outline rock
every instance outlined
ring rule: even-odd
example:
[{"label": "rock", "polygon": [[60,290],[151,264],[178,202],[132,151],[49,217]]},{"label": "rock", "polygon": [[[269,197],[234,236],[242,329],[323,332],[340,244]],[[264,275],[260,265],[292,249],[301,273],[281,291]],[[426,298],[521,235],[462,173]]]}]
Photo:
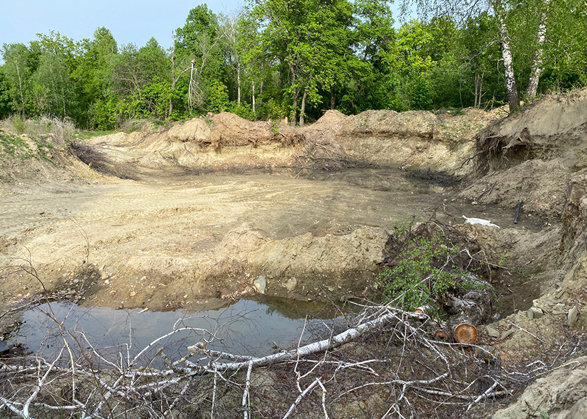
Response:
[{"label": "rock", "polygon": [[531,307],[528,311],[528,317],[531,319],[536,319],[541,318],[544,314],[544,313],[541,308],[535,307]]},{"label": "rock", "polygon": [[257,292],[261,294],[265,294],[266,289],[267,285],[267,281],[265,277],[261,277],[257,279],[256,279],[253,284]]},{"label": "rock", "polygon": [[491,326],[486,326],[485,330],[489,336],[495,338],[499,338],[500,336],[500,332],[496,329]]},{"label": "rock", "polygon": [[511,336],[515,331],[514,329],[510,329],[505,331],[501,334],[501,340],[504,340]]},{"label": "rock", "polygon": [[575,323],[577,319],[579,313],[577,307],[575,306],[569,310],[567,320],[567,326],[572,327]]},{"label": "rock", "polygon": [[516,402],[504,409],[497,411],[493,417],[495,419],[523,419],[538,418],[563,419],[577,419],[587,417],[587,357],[581,357],[567,363],[562,367],[539,379],[525,390]]}]

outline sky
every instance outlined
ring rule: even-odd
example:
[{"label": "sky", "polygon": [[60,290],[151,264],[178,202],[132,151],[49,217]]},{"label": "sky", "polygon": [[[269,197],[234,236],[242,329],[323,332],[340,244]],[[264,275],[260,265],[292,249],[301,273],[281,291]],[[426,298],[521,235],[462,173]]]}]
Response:
[{"label": "sky", "polygon": [[141,47],[153,36],[164,48],[170,48],[172,41],[172,31],[183,26],[190,10],[200,4],[207,3],[209,8],[216,13],[235,14],[245,5],[245,0],[220,0],[214,1],[186,0],[12,0],[0,0],[0,46],[6,43],[26,43],[37,39],[36,33],[48,34],[53,30],[76,41],[92,37],[95,30],[99,27],[104,27],[110,30],[119,45],[132,43]]}]

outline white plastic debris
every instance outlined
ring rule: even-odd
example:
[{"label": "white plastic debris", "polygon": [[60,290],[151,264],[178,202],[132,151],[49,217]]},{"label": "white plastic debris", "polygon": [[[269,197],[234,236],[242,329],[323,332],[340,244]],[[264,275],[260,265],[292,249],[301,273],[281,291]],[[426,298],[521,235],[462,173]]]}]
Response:
[{"label": "white plastic debris", "polygon": [[471,224],[473,225],[478,224],[487,226],[491,227],[500,228],[498,225],[494,224],[489,220],[482,219],[478,218],[469,218],[463,215],[462,217],[465,219],[465,223]]}]

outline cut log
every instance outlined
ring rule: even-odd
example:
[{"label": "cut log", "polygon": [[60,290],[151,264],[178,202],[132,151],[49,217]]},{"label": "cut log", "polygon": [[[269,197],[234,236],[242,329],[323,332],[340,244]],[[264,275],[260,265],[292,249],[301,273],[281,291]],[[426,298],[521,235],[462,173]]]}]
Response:
[{"label": "cut log", "polygon": [[454,328],[453,335],[456,342],[463,344],[474,344],[477,339],[477,331],[476,327],[469,323],[461,323]]},{"label": "cut log", "polygon": [[473,275],[467,275],[462,278],[460,286],[460,291],[448,296],[444,302],[444,310],[455,318],[451,320],[451,324],[456,325],[463,323],[469,323],[475,326],[486,322],[490,320],[493,313],[493,303],[495,292],[492,286],[487,282],[480,279]]}]

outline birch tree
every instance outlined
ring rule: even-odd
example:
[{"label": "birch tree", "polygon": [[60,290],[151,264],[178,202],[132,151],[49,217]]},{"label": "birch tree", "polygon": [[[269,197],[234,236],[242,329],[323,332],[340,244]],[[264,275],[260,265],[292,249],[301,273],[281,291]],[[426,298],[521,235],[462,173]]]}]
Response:
[{"label": "birch tree", "polygon": [[[503,65],[505,78],[505,84],[510,112],[514,112],[521,106],[515,72],[513,47],[508,18],[509,13],[516,8],[526,5],[530,0],[519,2],[510,2],[502,0],[458,0],[454,2],[447,0],[404,0],[403,5],[406,10],[410,4],[415,4],[423,17],[432,16],[448,15],[461,22],[468,18],[488,11],[495,16],[499,31]],[[542,11],[538,26],[535,28],[536,38],[535,50],[533,54],[532,69],[526,95],[531,100],[535,98],[539,81],[543,68],[543,46],[545,42],[548,26],[548,15],[550,0],[535,0]]]},{"label": "birch tree", "polygon": [[176,31],[176,40],[174,48],[174,60],[177,59],[183,69],[190,68],[184,73],[189,74],[188,95],[188,107],[191,112],[195,108],[203,109],[209,92],[209,81],[220,79],[224,72],[221,53],[220,42],[222,38],[217,17],[206,5],[200,5],[191,10],[184,26]]}]

